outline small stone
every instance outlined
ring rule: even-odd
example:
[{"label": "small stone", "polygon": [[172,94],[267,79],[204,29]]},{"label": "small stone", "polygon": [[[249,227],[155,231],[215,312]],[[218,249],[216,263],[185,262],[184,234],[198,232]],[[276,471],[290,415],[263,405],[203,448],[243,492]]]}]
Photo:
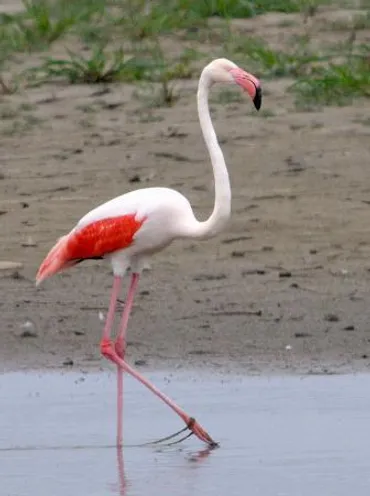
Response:
[{"label": "small stone", "polygon": [[266,274],[266,271],[264,269],[254,268],[252,269],[248,269],[244,271],[242,271],[242,276],[251,275],[262,275]]},{"label": "small stone", "polygon": [[137,366],[143,366],[147,365],[147,361],[143,359],[139,359],[135,360],[134,364]]},{"label": "small stone", "polygon": [[12,270],[21,269],[23,268],[23,264],[19,262],[5,261],[0,261],[0,271],[4,270]]},{"label": "small stone", "polygon": [[28,329],[26,329],[22,331],[20,335],[21,338],[37,338],[38,336],[37,332],[34,330]]},{"label": "small stone", "polygon": [[333,313],[329,313],[324,315],[324,320],[330,322],[338,322],[340,320],[338,316],[339,315],[337,315]]},{"label": "small stone", "polygon": [[36,247],[37,245],[37,244],[30,236],[26,241],[21,244],[22,247]]},{"label": "small stone", "polygon": [[193,277],[193,280],[196,281],[213,281],[226,279],[227,277],[225,274],[221,273],[219,274],[199,274]]},{"label": "small stone", "polygon": [[244,257],[246,252],[244,251],[233,251],[231,254],[232,257],[236,258],[240,258]]},{"label": "small stone", "polygon": [[282,278],[288,278],[292,276],[292,273],[291,272],[287,270],[284,270],[279,272],[279,277]]},{"label": "small stone", "polygon": [[355,330],[355,326],[353,325],[348,325],[344,327],[343,330],[348,331],[353,331]]},{"label": "small stone", "polygon": [[129,177],[129,182],[132,183],[138,183],[142,181],[141,177],[137,174],[135,174],[135,175],[130,178]]},{"label": "small stone", "polygon": [[18,271],[14,271],[10,276],[11,279],[20,280],[25,279],[23,275],[21,275]]},{"label": "small stone", "polygon": [[20,325],[22,331],[20,336],[23,337],[37,337],[37,333],[36,332],[34,323],[30,320],[26,320],[25,322]]}]

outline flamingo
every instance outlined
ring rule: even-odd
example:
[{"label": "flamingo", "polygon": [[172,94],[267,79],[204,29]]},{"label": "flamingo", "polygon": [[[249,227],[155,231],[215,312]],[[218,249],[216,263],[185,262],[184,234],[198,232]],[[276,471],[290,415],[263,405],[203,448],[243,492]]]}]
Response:
[{"label": "flamingo", "polygon": [[[110,259],[113,271],[113,284],[109,306],[100,344],[100,349],[103,356],[116,365],[117,373],[117,446],[123,446],[123,372],[128,373],[139,381],[170,407],[185,422],[185,428],[162,441],[185,431],[188,437],[193,434],[210,447],[218,445],[199,423],[141,374],[128,364],[125,358],[127,324],[141,273],[150,256],[170,245],[176,239],[206,239],[214,236],[222,230],[230,217],[231,205],[231,191],[228,173],[220,146],[211,120],[208,103],[209,90],[214,83],[238,84],[251,98],[257,111],[261,107],[262,94],[259,80],[253,75],[245,71],[228,59],[220,58],[212,61],[202,69],[198,85],[197,100],[199,122],[212,164],[215,188],[215,198],[213,212],[206,221],[198,221],[187,198],[177,191],[164,187],[154,187],[135,190],[114,198],[87,213],[70,232],[59,239],[41,264],[36,276],[36,285],[53,275],[88,259]],[[131,279],[115,342],[112,338],[111,331],[118,298],[121,290],[123,277],[130,268]]]}]

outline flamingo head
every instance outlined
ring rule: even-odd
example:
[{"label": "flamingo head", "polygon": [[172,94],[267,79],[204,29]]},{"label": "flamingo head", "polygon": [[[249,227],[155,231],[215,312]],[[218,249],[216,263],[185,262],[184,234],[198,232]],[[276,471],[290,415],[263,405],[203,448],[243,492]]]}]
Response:
[{"label": "flamingo head", "polygon": [[246,91],[252,100],[255,107],[258,111],[260,109],[262,101],[262,92],[261,85],[258,79],[253,75],[240,68],[236,64],[229,60],[224,58],[213,60],[208,66],[210,73],[212,82],[217,83],[215,82],[231,83],[239,85],[244,91]]}]

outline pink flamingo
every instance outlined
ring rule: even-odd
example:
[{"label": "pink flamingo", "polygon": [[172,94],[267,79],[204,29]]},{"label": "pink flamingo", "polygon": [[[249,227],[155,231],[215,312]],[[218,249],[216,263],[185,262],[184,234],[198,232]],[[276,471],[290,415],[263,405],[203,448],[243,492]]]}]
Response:
[{"label": "pink flamingo", "polygon": [[[201,440],[211,446],[218,445],[195,419],[190,416],[125,361],[126,329],[140,275],[148,257],[166,247],[177,238],[205,239],[214,236],[222,230],[230,216],[231,204],[231,192],[229,178],[222,151],[218,143],[209,112],[208,101],[209,90],[214,83],[235,83],[249,94],[257,110],[261,107],[262,93],[258,79],[229,60],[223,58],[214,60],[203,69],[198,86],[197,99],[199,120],[204,139],[210,155],[214,175],[215,191],[215,201],[213,211],[208,220],[201,222],[196,219],[189,202],[183,195],[173,189],[157,187],[136,190],[115,198],[99,206],[86,214],[68,234],[60,238],[41,264],[36,277],[36,285],[47,278],[84,260],[108,258],[112,264],[114,279],[109,308],[100,345],[101,353],[117,366],[117,446],[122,446],[123,372],[129,373],[149,389],[179,415],[186,425],[182,431],[189,430],[189,435],[194,434]],[[132,273],[131,280],[115,343],[111,337],[111,328],[113,323],[117,300],[121,289],[123,276],[130,267]]]}]

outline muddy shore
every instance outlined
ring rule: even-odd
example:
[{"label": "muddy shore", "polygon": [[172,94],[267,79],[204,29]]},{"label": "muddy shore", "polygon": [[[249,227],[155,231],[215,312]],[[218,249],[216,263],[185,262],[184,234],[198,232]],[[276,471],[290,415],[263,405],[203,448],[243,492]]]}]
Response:
[{"label": "muddy shore", "polygon": [[[248,101],[223,103],[212,100],[213,118],[230,172],[233,192],[232,219],[224,233],[206,242],[177,242],[153,259],[151,268],[143,274],[128,333],[128,359],[141,367],[180,367],[195,365],[227,369],[238,368],[251,374],[266,371],[309,373],[367,370],[370,366],[370,147],[369,104],[360,100],[347,107],[332,107],[310,112],[298,112],[287,89],[292,81],[264,81],[264,111],[257,115]],[[16,115],[1,123],[0,185],[1,261],[20,263],[19,267],[0,271],[1,316],[0,361],[2,369],[77,367],[83,369],[107,366],[98,353],[103,315],[106,311],[112,279],[109,263],[87,262],[35,288],[34,279],[38,266],[56,238],[69,231],[83,214],[98,204],[134,188],[163,185],[178,189],[189,198],[199,219],[208,216],[213,206],[212,172],[199,130],[195,102],[196,80],[178,82],[179,99],[173,108],[144,109],[133,95],[135,89],[129,85],[112,85],[103,93],[91,86],[44,85],[19,94],[3,97],[2,105],[31,104],[39,123],[22,132],[4,132],[22,116]]]}]

